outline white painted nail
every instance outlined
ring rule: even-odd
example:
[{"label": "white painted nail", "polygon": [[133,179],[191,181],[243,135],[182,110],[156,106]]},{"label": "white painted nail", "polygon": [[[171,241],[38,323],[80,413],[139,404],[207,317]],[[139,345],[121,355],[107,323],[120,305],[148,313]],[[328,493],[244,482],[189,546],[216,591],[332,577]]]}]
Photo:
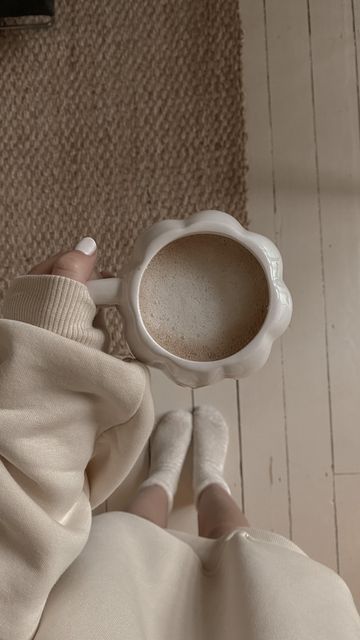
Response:
[{"label": "white painted nail", "polygon": [[97,247],[96,243],[94,239],[90,237],[85,237],[81,239],[81,241],[75,246],[75,250],[78,250],[82,252],[87,255],[92,255],[96,252]]}]

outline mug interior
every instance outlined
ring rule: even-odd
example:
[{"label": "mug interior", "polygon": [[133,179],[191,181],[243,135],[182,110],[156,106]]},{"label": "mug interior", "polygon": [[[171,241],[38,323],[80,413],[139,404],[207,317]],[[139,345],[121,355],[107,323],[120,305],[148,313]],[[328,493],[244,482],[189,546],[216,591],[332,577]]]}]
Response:
[{"label": "mug interior", "polygon": [[247,346],[259,332],[266,319],[270,303],[270,294],[267,275],[262,265],[252,251],[236,239],[214,233],[197,233],[180,237],[163,246],[152,258],[143,272],[138,291],[138,305],[142,323],[150,338],[169,353],[186,360],[201,362],[221,360],[237,353]]}]

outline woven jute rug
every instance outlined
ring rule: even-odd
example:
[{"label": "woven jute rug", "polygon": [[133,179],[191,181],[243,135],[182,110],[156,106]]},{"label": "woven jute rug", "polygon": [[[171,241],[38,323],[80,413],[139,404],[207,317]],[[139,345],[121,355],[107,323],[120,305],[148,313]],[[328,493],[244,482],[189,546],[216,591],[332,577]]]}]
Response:
[{"label": "woven jute rug", "polygon": [[[230,213],[246,226],[246,144],[241,65],[242,33],[237,0],[107,0],[57,0],[56,5],[56,26],[46,31],[0,32],[0,304],[12,278],[27,273],[34,265],[61,250],[74,247],[82,236],[94,236],[98,246],[98,269],[118,273],[129,256],[139,233],[160,219],[185,218],[203,209],[218,209]],[[105,308],[104,312],[111,339],[109,353],[128,354],[118,308]]]}]

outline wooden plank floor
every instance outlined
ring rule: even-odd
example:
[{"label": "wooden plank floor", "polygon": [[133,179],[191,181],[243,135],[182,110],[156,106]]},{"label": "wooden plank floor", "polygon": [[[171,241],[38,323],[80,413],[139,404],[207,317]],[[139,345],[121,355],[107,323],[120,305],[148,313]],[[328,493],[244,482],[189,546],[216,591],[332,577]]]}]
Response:
[{"label": "wooden plank floor", "polygon": [[[294,298],[293,318],[287,333],[275,344],[268,362],[259,373],[239,381],[226,380],[210,387],[193,391],[177,386],[158,371],[151,368],[153,393],[157,416],[173,408],[189,408],[204,403],[217,406],[227,418],[231,434],[225,476],[238,503],[253,526],[276,531],[290,538],[313,558],[338,572],[347,583],[360,612],[360,399],[360,107],[359,78],[360,34],[360,3],[353,0],[239,0],[244,35],[243,66],[248,138],[250,229],[272,238],[280,249],[284,264],[284,278]],[[192,447],[184,466],[168,527],[197,534],[196,512],[192,504],[191,472]],[[141,470],[136,469],[128,487],[135,486],[146,473],[148,459],[145,451]],[[124,501],[123,489],[98,510],[120,508]]]}]

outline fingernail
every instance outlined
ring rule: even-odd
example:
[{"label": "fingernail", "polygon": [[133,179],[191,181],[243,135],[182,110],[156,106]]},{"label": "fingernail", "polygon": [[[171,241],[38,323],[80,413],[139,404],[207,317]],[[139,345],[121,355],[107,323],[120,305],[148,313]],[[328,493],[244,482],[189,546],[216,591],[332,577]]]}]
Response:
[{"label": "fingernail", "polygon": [[90,237],[85,237],[81,239],[81,241],[75,246],[75,250],[78,250],[82,252],[87,255],[92,255],[96,252],[97,247],[96,243],[94,239]]}]

